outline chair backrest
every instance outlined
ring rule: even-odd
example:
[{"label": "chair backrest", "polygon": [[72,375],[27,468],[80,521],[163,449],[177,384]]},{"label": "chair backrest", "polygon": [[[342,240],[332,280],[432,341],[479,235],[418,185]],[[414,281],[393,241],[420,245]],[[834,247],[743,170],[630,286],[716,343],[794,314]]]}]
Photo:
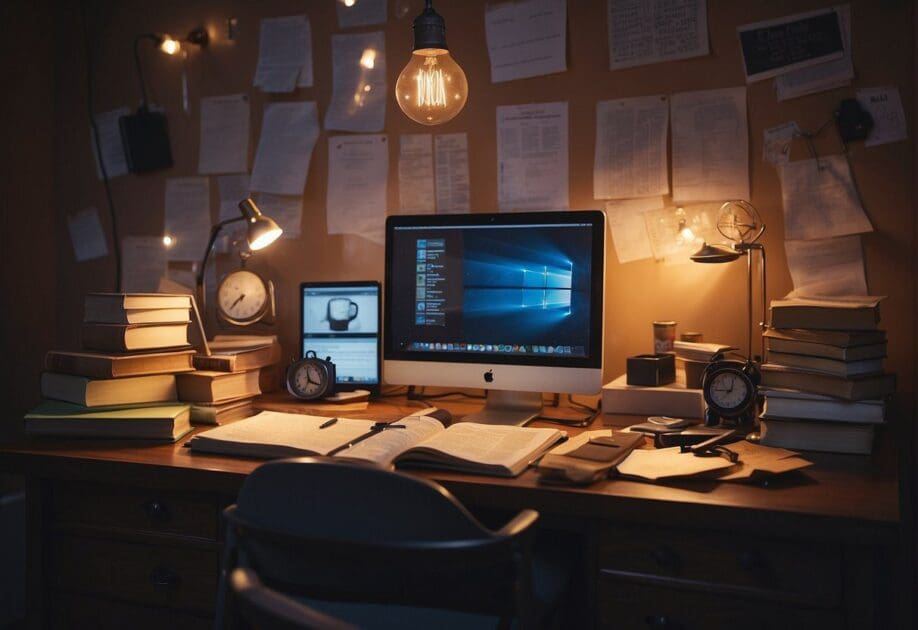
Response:
[{"label": "chair backrest", "polygon": [[319,600],[419,606],[490,614],[525,619],[531,596],[531,544],[537,513],[526,509],[499,531],[491,531],[478,522],[446,489],[429,481],[371,466],[318,458],[299,458],[266,463],[248,475],[236,503],[224,512],[228,525],[224,571],[235,565],[252,567],[269,587]]}]

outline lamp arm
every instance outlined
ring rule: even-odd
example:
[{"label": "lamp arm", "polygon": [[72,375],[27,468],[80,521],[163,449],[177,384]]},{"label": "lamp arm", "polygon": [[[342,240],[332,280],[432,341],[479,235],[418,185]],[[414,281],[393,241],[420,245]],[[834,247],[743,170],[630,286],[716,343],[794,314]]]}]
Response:
[{"label": "lamp arm", "polygon": [[206,309],[204,302],[203,288],[204,282],[205,270],[207,262],[216,239],[223,227],[231,223],[245,221],[245,217],[236,217],[219,222],[212,227],[209,239],[201,261],[196,280],[196,287],[202,290],[202,308]]}]

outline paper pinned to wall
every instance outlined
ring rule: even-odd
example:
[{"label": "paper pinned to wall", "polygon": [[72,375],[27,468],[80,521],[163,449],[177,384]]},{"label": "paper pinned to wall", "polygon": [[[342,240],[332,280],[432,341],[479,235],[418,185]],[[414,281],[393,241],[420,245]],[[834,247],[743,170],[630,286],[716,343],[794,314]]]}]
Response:
[{"label": "paper pinned to wall", "polygon": [[712,243],[724,240],[715,227],[722,203],[717,202],[665,207],[661,209],[645,210],[642,214],[653,254],[655,260],[661,260],[668,264],[686,264],[691,262],[690,258],[705,242]]},{"label": "paper pinned to wall", "polygon": [[841,58],[785,73],[775,78],[775,85],[777,100],[782,101],[848,85],[854,77],[851,47],[850,4],[833,7],[837,14],[844,48],[844,54]]},{"label": "paper pinned to wall", "polygon": [[667,129],[669,117],[669,104],[667,96],[648,96],[642,97],[597,102],[596,140],[594,164],[594,199],[626,199],[669,194],[667,151]]},{"label": "paper pinned to wall", "polygon": [[361,132],[373,132],[382,131],[384,127],[386,97],[387,93],[384,32],[380,31],[332,35],[333,77],[332,98],[325,116],[325,129]]},{"label": "paper pinned to wall", "polygon": [[259,56],[253,85],[261,88],[263,92],[284,93],[293,91],[296,86],[308,87],[313,83],[312,76],[313,70],[312,55],[311,28],[308,16],[302,14],[288,16],[262,19],[260,27]]},{"label": "paper pinned to wall", "polygon": [[338,136],[329,138],[327,201],[327,234],[356,234],[380,244],[384,241],[384,227],[386,212],[386,191],[388,167],[388,143],[386,134]]},{"label": "paper pinned to wall", "polygon": [[244,94],[231,95],[202,98],[200,108],[200,139],[198,172],[202,174],[237,173],[247,171],[249,136],[250,106],[248,96]]},{"label": "paper pinned to wall", "polygon": [[318,112],[315,102],[280,102],[266,105],[250,183],[251,190],[290,195],[302,195],[313,150],[319,134]]},{"label": "paper pinned to wall", "polygon": [[609,53],[609,68],[613,70],[707,55],[709,51],[706,6],[706,0],[608,0],[607,13]]},{"label": "paper pinned to wall", "polygon": [[281,238],[294,240],[299,238],[301,233],[301,222],[303,211],[303,199],[299,196],[288,196],[269,193],[259,193],[257,199],[257,203],[263,214],[270,217],[277,222],[283,231]]},{"label": "paper pinned to wall", "polygon": [[[121,241],[122,285],[121,290],[125,292],[154,292],[158,290],[160,278],[166,274],[167,268],[167,256],[162,237],[156,236],[125,236]],[[206,242],[200,246],[202,251]]]},{"label": "paper pinned to wall", "polygon": [[463,132],[448,134],[442,134],[435,136],[436,191],[436,207],[438,213],[470,213],[470,184],[468,162],[468,153],[467,134]]},{"label": "paper pinned to wall", "polygon": [[387,21],[386,0],[337,0],[336,5],[339,28],[349,28],[383,23]]},{"label": "paper pinned to wall", "polygon": [[75,258],[77,262],[82,262],[103,257],[108,254],[106,238],[102,227],[97,209],[93,207],[89,207],[68,217],[68,227]]},{"label": "paper pinned to wall", "polygon": [[749,199],[748,150],[748,138],[745,87],[678,93],[671,97],[672,135],[672,161],[673,199],[678,202],[743,199]]},{"label": "paper pinned to wall", "polygon": [[518,0],[513,2],[488,3],[485,15],[486,36],[491,67],[491,79],[494,83],[566,71],[567,0]]},{"label": "paper pinned to wall", "polygon": [[662,197],[611,201],[606,203],[606,216],[614,246],[619,263],[626,263],[652,257],[653,252],[645,223],[644,212],[663,209],[664,205]]},{"label": "paper pinned to wall", "polygon": [[205,177],[173,177],[166,179],[165,198],[165,226],[164,235],[171,237],[172,241],[166,252],[167,260],[197,261],[201,258],[209,237],[211,227],[209,185],[209,179]]},{"label": "paper pinned to wall", "polygon": [[568,208],[568,102],[555,102],[523,105],[498,106],[497,111],[498,160],[498,201],[500,211],[562,209]]},{"label": "paper pinned to wall", "polygon": [[880,87],[876,88],[858,90],[856,97],[862,107],[872,115],[874,125],[869,135],[865,141],[865,146],[869,147],[908,139],[906,121],[898,88],[894,87]]},{"label": "paper pinned to wall", "polygon": [[786,297],[814,297],[856,295],[868,295],[861,239],[859,235],[805,241],[795,240],[784,240],[788,266],[795,289]]},{"label": "paper pinned to wall", "polygon": [[400,212],[405,214],[418,213],[433,213],[435,209],[434,176],[432,138],[431,134],[402,134],[399,139],[399,160],[398,164],[399,182]]},{"label": "paper pinned to wall", "polygon": [[780,171],[786,240],[806,240],[821,239],[873,231],[872,226],[863,209],[845,155],[833,155],[822,158],[796,161],[781,166]]},{"label": "paper pinned to wall", "polygon": [[[124,107],[94,115],[95,119],[103,161],[108,179],[124,175],[129,172],[120,130],[119,119],[129,114],[128,108]],[[94,129],[90,125],[90,145],[96,161],[96,168],[98,179],[103,180],[102,171],[99,160],[99,155],[96,146]]]},{"label": "paper pinned to wall", "polygon": [[764,130],[763,134],[764,138],[763,149],[763,161],[771,163],[775,165],[785,164],[789,162],[792,143],[796,135],[800,133],[799,127],[795,121],[791,121]]},{"label": "paper pinned to wall", "polygon": [[250,176],[243,173],[216,177],[219,197],[219,209],[218,220],[223,221],[229,219],[237,218],[241,216],[238,204],[250,194]]}]

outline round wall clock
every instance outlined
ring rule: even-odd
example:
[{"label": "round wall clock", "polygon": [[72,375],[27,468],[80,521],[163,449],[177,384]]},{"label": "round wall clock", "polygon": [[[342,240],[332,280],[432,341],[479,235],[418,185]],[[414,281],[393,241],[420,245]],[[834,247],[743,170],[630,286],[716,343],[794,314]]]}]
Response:
[{"label": "round wall clock", "polygon": [[226,275],[220,283],[217,289],[217,315],[224,322],[238,326],[247,326],[259,322],[269,323],[274,319],[275,309],[273,284],[254,272],[246,269],[239,269]]}]

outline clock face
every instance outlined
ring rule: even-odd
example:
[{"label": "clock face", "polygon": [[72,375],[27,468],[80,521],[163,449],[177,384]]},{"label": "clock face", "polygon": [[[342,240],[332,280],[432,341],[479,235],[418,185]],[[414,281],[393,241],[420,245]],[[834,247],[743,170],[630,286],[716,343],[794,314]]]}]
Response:
[{"label": "clock face", "polygon": [[705,386],[709,404],[714,407],[721,413],[727,414],[744,412],[754,397],[754,393],[752,383],[742,371],[737,369],[728,368],[715,372]]},{"label": "clock face", "polygon": [[325,362],[314,358],[302,360],[292,365],[288,373],[287,384],[288,391],[296,397],[304,399],[313,399],[327,395],[330,384],[330,375]]},{"label": "clock face", "polygon": [[238,270],[227,275],[220,284],[217,293],[217,303],[221,315],[230,322],[238,324],[247,324],[257,322],[266,312],[269,298],[266,285],[260,276],[250,271],[244,270]]}]

